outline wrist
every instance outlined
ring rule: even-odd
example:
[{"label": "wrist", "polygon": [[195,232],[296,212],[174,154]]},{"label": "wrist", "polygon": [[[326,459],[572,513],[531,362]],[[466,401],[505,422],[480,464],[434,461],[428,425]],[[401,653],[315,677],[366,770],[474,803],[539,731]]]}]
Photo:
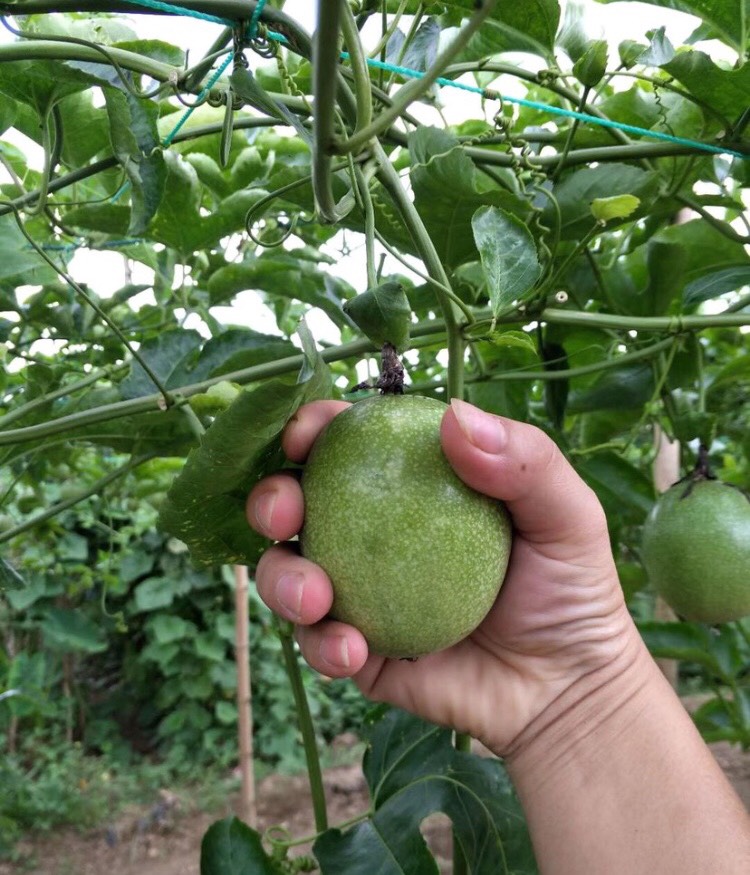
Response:
[{"label": "wrist", "polygon": [[599,751],[605,757],[611,734],[617,735],[641,711],[643,699],[654,684],[663,682],[662,675],[647,650],[634,625],[630,622],[621,642],[611,649],[611,659],[595,666],[570,683],[513,741],[501,754],[514,781],[524,780],[533,784],[537,777],[544,780],[556,769],[563,769],[583,753],[589,759]]}]

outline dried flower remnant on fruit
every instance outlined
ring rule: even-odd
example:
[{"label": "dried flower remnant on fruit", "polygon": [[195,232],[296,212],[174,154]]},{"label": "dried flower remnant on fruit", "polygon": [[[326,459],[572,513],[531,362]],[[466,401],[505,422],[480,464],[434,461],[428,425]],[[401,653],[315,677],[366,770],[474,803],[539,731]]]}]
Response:
[{"label": "dried flower remnant on fruit", "polygon": [[403,395],[404,369],[393,344],[386,342],[383,346],[381,352],[381,375],[374,385],[365,381],[353,387],[352,392],[367,389],[378,388],[382,395]]}]

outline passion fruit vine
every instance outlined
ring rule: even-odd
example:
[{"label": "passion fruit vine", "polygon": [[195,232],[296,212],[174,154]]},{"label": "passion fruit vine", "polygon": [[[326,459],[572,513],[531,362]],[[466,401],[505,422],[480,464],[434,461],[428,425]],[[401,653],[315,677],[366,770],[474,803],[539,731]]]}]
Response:
[{"label": "passion fruit vine", "polygon": [[689,620],[715,624],[739,619],[750,614],[750,498],[739,489],[714,478],[709,471],[705,447],[701,449],[696,470],[661,495],[644,524],[642,544],[642,558],[649,578],[656,590],[680,617]]}]

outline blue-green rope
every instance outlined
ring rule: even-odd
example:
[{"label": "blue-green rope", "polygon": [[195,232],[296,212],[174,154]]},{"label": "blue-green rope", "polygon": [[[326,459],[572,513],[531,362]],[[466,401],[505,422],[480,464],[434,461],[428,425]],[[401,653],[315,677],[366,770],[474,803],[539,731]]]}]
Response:
[{"label": "blue-green rope", "polygon": [[[481,88],[441,77],[436,80],[439,85],[451,87],[477,94],[486,99],[512,103],[608,128],[612,128],[650,138],[662,140],[718,154],[726,154],[746,160],[750,158],[750,156],[727,148],[680,137],[608,119],[531,100],[503,95],[494,90]],[[422,78],[426,73],[410,68],[392,64],[374,59],[368,59],[369,66],[409,78]],[[348,60],[348,53],[342,52],[342,57]]]},{"label": "blue-green rope", "polygon": [[[485,99],[507,102],[610,129],[614,129],[652,139],[660,140],[716,154],[724,154],[745,160],[750,159],[750,155],[745,154],[723,147],[644,128],[574,110],[554,106],[546,103],[503,95],[491,89],[485,89],[441,77],[435,81],[442,86],[455,88],[479,95]],[[131,0],[139,5],[189,17],[211,21],[233,27],[235,22],[158,0]],[[367,62],[370,67],[387,71],[408,78],[421,78],[425,75],[423,71],[374,59],[367,58]],[[250,27],[250,37],[254,36],[266,0],[259,0],[253,14]],[[179,127],[168,135],[166,146],[189,115],[189,110],[185,117],[178,122]],[[279,33],[269,32],[268,37],[280,42],[287,42]],[[215,80],[211,80],[203,91],[209,90]],[[342,51],[341,57],[348,60],[349,54]],[[222,69],[215,79],[221,75]]]}]

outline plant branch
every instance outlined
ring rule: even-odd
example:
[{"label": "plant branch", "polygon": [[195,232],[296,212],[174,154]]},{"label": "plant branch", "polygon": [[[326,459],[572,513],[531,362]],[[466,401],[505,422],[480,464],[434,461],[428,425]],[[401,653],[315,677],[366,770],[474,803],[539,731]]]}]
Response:
[{"label": "plant branch", "polygon": [[449,296],[443,292],[442,287],[451,288],[451,284],[432,241],[416,208],[401,184],[398,174],[379,142],[374,141],[372,145],[374,154],[380,166],[379,179],[393,199],[412,238],[429,275],[438,281],[435,287],[441,307],[446,331],[448,335],[448,381],[450,397],[463,398],[464,342],[459,325],[460,312]]},{"label": "plant branch", "polygon": [[348,2],[341,0],[342,6],[342,31],[351,64],[354,81],[357,110],[355,133],[365,128],[372,122],[372,89],[367,61],[353,14]]},{"label": "plant branch", "polygon": [[324,788],[314,728],[292,635],[292,624],[274,618],[275,625],[280,638],[285,665],[294,696],[300,730],[302,735],[312,799],[316,831],[321,832],[326,831],[328,824]]},{"label": "plant branch", "polygon": [[356,133],[345,142],[338,145],[338,152],[356,152],[388,128],[395,119],[413,102],[423,96],[442,74],[449,62],[465,47],[493,10],[496,0],[485,0],[447,48],[440,53],[431,66],[420,78],[412,80],[402,87],[394,99],[392,105],[385,110],[369,125]]},{"label": "plant branch", "polygon": [[335,101],[338,81],[337,72],[339,61],[339,31],[342,0],[318,0],[318,25],[315,32],[313,48],[313,89],[314,103],[312,172],[313,190],[317,209],[323,221],[332,224],[339,220],[332,188],[332,174],[331,167],[334,143]]}]

